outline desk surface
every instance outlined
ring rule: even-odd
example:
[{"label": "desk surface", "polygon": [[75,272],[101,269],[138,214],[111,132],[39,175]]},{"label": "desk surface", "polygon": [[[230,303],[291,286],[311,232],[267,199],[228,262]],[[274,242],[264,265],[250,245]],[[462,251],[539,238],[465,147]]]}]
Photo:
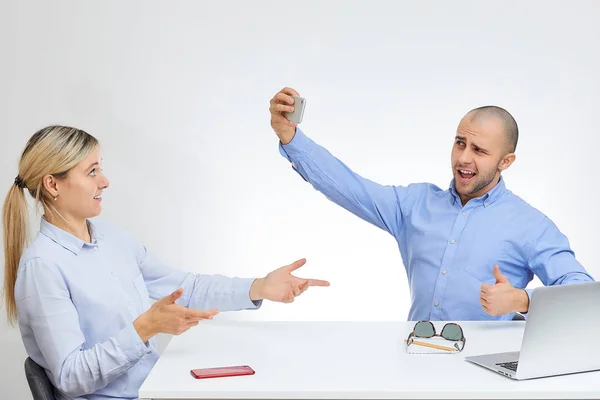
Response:
[{"label": "desk surface", "polygon": [[[525,322],[461,322],[468,343],[462,353],[448,354],[407,354],[404,341],[413,326],[414,322],[221,322],[217,321],[205,321],[183,335],[174,337],[140,389],[140,399],[378,399],[403,398],[600,398],[600,372],[593,372],[522,381],[515,381],[465,361],[464,356],[519,350],[524,329]],[[190,369],[248,364],[256,371],[256,375],[196,380],[190,375]],[[439,333],[444,323],[438,322],[435,326]]]}]

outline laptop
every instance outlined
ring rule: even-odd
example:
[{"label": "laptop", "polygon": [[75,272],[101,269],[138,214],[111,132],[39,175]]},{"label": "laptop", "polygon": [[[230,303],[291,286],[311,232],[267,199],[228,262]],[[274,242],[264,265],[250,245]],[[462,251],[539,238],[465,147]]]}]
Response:
[{"label": "laptop", "polygon": [[597,338],[600,333],[600,281],[573,284],[549,286],[536,288],[532,293],[528,315],[520,351],[464,357],[466,360],[510,378],[520,380],[600,370],[600,348],[597,344]]}]

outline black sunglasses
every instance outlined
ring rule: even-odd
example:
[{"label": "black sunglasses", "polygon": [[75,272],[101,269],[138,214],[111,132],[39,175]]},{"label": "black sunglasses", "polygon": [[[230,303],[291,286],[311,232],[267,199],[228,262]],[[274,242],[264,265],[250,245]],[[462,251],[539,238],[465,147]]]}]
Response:
[{"label": "black sunglasses", "polygon": [[[431,321],[418,321],[412,331],[409,335],[407,341],[407,345],[410,345],[415,337],[420,338],[430,338],[436,336],[438,336],[450,341],[454,341],[454,347],[459,351],[463,350],[467,339],[464,336],[462,328],[457,323],[448,323],[444,325],[440,334],[437,334],[435,327]],[[458,342],[462,343],[462,346],[458,346]]]}]

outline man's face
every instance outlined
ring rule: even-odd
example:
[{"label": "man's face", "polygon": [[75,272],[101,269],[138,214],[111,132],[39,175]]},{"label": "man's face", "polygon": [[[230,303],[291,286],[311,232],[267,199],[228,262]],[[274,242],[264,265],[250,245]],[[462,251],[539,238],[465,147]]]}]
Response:
[{"label": "man's face", "polygon": [[501,169],[507,168],[513,160],[505,160],[512,155],[507,154],[508,145],[503,125],[501,120],[493,116],[477,117],[467,114],[461,121],[457,129],[457,133],[451,155],[451,160],[455,182],[455,188],[462,201],[463,205],[470,199],[480,197],[493,188],[498,181]]}]

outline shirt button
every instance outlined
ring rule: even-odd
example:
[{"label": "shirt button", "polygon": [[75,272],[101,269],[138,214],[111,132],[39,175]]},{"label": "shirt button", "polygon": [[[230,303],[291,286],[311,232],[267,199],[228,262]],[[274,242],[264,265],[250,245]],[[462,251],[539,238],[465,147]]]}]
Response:
[{"label": "shirt button", "polygon": [[132,306],[132,302],[130,301],[128,301],[128,305],[131,307]]},{"label": "shirt button", "polygon": [[97,248],[99,247],[95,246],[93,247],[94,251],[97,251],[99,249]]},{"label": "shirt button", "polygon": [[451,244],[455,244],[456,242],[453,238],[450,242]]},{"label": "shirt button", "polygon": [[437,300],[435,303],[434,301],[434,306],[438,307],[439,306],[439,302]]},{"label": "shirt button", "polygon": [[462,212],[461,214],[462,216],[466,216],[467,215],[466,212]]},{"label": "shirt button", "polygon": [[116,274],[114,272],[110,272],[111,276],[114,278],[116,278]]},{"label": "shirt button", "polygon": [[444,275],[448,274],[447,273],[447,272],[445,269],[440,272]]},{"label": "shirt button", "polygon": [[489,203],[488,202],[484,202],[484,206],[486,206],[487,207]]}]

